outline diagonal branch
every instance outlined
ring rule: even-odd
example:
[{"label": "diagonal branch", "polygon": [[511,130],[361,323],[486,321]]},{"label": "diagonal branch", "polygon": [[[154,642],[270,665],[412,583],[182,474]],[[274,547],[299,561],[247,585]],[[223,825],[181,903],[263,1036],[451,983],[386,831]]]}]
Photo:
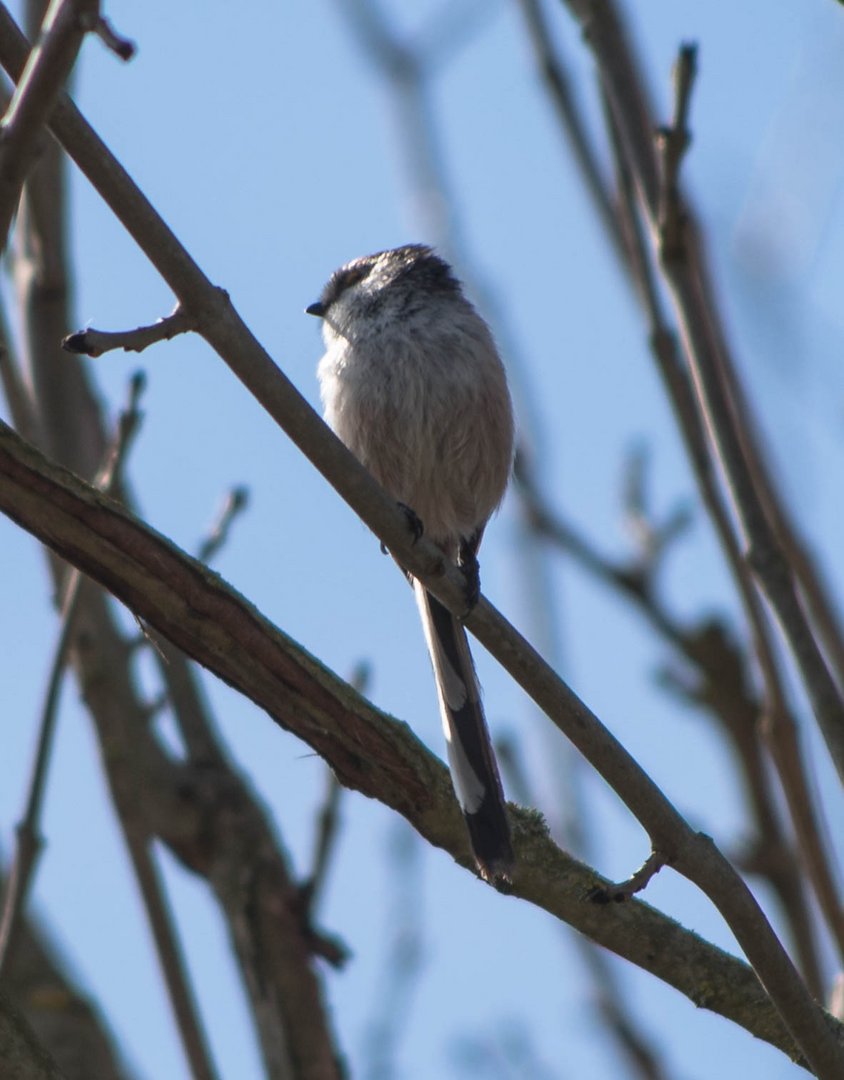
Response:
[{"label": "diagonal branch", "polygon": [[23,181],[35,155],[39,137],[45,134],[44,126],[79,53],[85,33],[95,28],[99,17],[99,0],[54,0],[43,21],[41,41],[33,48],[7,111],[0,124],[0,251],[5,248],[10,225],[19,201]]},{"label": "diagonal branch", "polygon": [[[269,413],[404,565],[453,611],[463,610],[463,576],[427,541],[410,544],[405,517],[325,425],[276,366],[246,326],[223,291],[214,288],[123,169],[68,101],[62,101],[53,114],[51,128],[199,324],[201,333]],[[661,792],[601,724],[530,647],[485,601],[481,601],[466,624],[607,780],[648,830],[653,845],[668,854],[673,866],[699,886],[713,901],[726,919],[807,1060],[819,1075],[832,1077],[844,1069],[844,1052],[837,1044],[820,1009],[814,1004],[748,888],[708,838],[694,833]],[[7,13],[0,8],[0,59],[16,75],[25,47]],[[133,600],[163,617],[169,609],[161,580],[144,579],[148,597],[131,591]],[[101,581],[118,595],[126,576],[111,560]],[[18,470],[9,457],[11,489],[26,502]],[[82,538],[76,527],[69,558],[89,564],[84,551],[75,546]],[[113,553],[123,526],[107,538]],[[323,744],[324,736],[317,730],[311,736]],[[228,656],[213,670],[232,662]]]},{"label": "diagonal branch", "polygon": [[[835,767],[844,781],[844,702],[816,640],[798,591],[794,571],[771,523],[771,514],[763,503],[747,453],[750,432],[739,432],[729,386],[736,376],[723,374],[730,365],[719,319],[711,304],[713,293],[693,219],[677,180],[677,169],[689,136],[676,128],[663,130],[655,144],[647,100],[613,0],[564,0],[581,26],[592,49],[654,242],[662,256],[662,266],[673,301],[691,374],[747,543],[747,559],[776,614],[800,674]],[[675,84],[675,118],[685,127],[692,70],[690,53],[681,54],[680,77]],[[665,149],[669,147],[671,160],[666,160]]]},{"label": "diagonal branch", "polygon": [[[62,605],[62,623],[54,654],[39,726],[39,735],[24,817],[17,827],[17,846],[3,896],[3,908],[0,920],[0,976],[5,971],[14,939],[16,927],[27,898],[37,861],[43,848],[40,824],[47,779],[47,771],[54,743],[58,710],[59,692],[70,648],[76,633],[76,616],[79,609],[83,577],[77,568],[67,578]],[[121,415],[113,443],[98,479],[98,488],[110,494],[119,483],[121,469],[130,443],[140,422],[138,403],[144,381],[137,376],[132,381],[127,409]]]},{"label": "diagonal branch", "polygon": [[[383,802],[404,815],[432,844],[446,849],[467,867],[472,863],[444,766],[424,749],[407,728],[378,712],[267,622],[216,576],[72,474],[51,464],[4,426],[0,426],[0,508],[97,580],[191,656],[266,710],[282,727],[297,734],[330,763],[343,783]],[[587,895],[602,879],[557,849],[533,815],[520,811],[516,817],[519,864],[513,892],[572,924],[597,941],[669,982],[698,1003],[722,1013],[793,1056],[800,1056],[750,970],[641,902],[601,907],[586,902]],[[819,1076],[835,1076],[819,1056],[844,1054],[844,1029],[817,1009],[806,1019],[797,1004],[783,1009],[797,1026],[812,1022],[815,1041],[809,1044]],[[521,648],[516,633],[483,601],[483,613],[473,617],[486,641],[501,636],[496,653],[507,657]],[[778,961],[779,945],[773,937],[756,943],[758,928],[748,928],[748,900],[744,900],[740,919],[729,920],[745,949],[756,957],[760,949],[768,953],[766,976]],[[587,730],[597,723],[587,709],[563,688],[572,723]],[[624,756],[624,769],[639,770],[607,734],[600,757]],[[705,838],[699,838],[710,862],[719,858]],[[459,570],[450,576],[458,598],[462,596]],[[521,674],[521,665],[512,654],[507,665]],[[707,867],[699,866],[695,875],[707,879]],[[700,999],[700,986],[707,986],[705,1001]],[[734,906],[720,897],[722,910]]]}]

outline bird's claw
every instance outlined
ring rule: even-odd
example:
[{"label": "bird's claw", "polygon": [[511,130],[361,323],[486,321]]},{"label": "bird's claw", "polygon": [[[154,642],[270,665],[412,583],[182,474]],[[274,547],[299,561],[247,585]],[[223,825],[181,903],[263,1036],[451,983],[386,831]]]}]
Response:
[{"label": "bird's claw", "polygon": [[470,614],[477,604],[481,596],[479,563],[473,549],[462,545],[459,556],[459,565],[464,575],[464,597],[467,607],[466,615]]},{"label": "bird's claw", "polygon": [[424,532],[424,526],[422,521],[413,509],[409,506],[399,501],[397,505],[404,515],[406,519],[408,527],[411,532],[413,537],[412,542],[414,544],[421,538]]}]

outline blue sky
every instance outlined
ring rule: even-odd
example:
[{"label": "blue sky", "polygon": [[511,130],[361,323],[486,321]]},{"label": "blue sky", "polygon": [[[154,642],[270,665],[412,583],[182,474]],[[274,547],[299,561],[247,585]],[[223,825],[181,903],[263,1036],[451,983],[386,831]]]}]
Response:
[{"label": "blue sky", "polygon": [[[334,267],[354,256],[407,241],[434,240],[418,217],[388,90],[359,50],[337,3],[193,2],[109,3],[105,13],[140,49],[124,66],[91,39],[77,69],[75,96],[86,115],[213,281],[222,286],[283,370],[316,406],[319,327],[302,313]],[[651,1],[636,5],[636,33],[657,99],[668,114],[670,68],[680,41],[701,46],[686,175],[710,239],[729,326],[786,494],[840,594],[842,435],[841,303],[844,268],[843,9],[831,0],[788,5]],[[632,445],[647,440],[653,505],[662,516],[695,494],[647,348],[645,329],[605,245],[533,68],[515,4],[462,4],[476,29],[431,79],[429,102],[464,248],[496,297],[487,315],[502,339],[517,341],[520,410],[554,501],[607,553],[628,553],[620,500],[623,463]],[[252,501],[215,567],[269,617],[341,675],[368,659],[375,703],[409,722],[435,753],[442,750],[434,690],[411,595],[378,544],[200,339],[183,337],[138,356],[113,353],[91,363],[112,416],[135,369],[146,370],[145,420],[129,468],[145,518],[188,550],[195,550],[228,486],[247,483]],[[425,962],[406,1015],[395,1075],[407,1079],[485,1075],[465,1068],[465,1042],[524,1037],[555,1076],[617,1075],[617,1063],[591,1010],[585,977],[568,932],[542,913],[490,891],[440,853],[410,844],[409,871]],[[71,681],[67,682],[45,825],[49,846],[37,883],[35,900],[79,978],[105,1003],[119,1039],[142,1077],[178,1080],[187,1075],[119,838],[111,821],[90,727]],[[731,848],[743,838],[743,809],[729,758],[705,719],[679,707],[654,684],[666,655],[628,608],[555,557],[547,569],[563,673],[693,823]],[[397,908],[394,851],[410,831],[379,806],[353,793],[343,802],[344,832],[322,918],[355,952],[348,971],[324,976],[340,1047],[363,1076],[369,1033],[385,992],[385,951]],[[43,680],[57,629],[40,551],[9,522],[0,522],[3,610],[0,676],[7,716],[0,797],[0,840],[7,851],[20,808]],[[169,291],[84,180],[71,171],[76,323],[114,330],[151,321],[173,308]],[[320,760],[210,676],[204,682],[229,747],[272,810],[294,866],[305,872],[324,777]],[[630,967],[620,967],[625,992],[675,1076],[786,1080],[804,1074],[775,1052]],[[247,1080],[261,1075],[221,926],[202,886],[162,857],[221,1074]],[[691,531],[667,562],[666,591],[678,614],[736,608],[707,522],[697,513]],[[539,633],[519,561],[522,534],[509,502],[488,530],[481,555],[484,591],[530,637]],[[479,645],[475,650],[490,723],[523,739],[538,788],[553,786],[547,728]],[[647,839],[601,781],[582,778],[598,869],[622,878],[645,858]],[[717,912],[680,877],[663,871],[646,898],[720,945],[735,947]],[[592,114],[597,116],[590,63],[562,5],[550,5],[560,41]],[[409,33],[447,5],[382,3]],[[820,752],[814,769],[834,822],[843,809]]]}]

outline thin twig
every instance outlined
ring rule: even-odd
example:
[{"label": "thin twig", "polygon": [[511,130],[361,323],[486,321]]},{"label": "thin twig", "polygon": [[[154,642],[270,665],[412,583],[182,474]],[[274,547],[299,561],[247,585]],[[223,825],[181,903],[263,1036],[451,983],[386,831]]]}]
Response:
[{"label": "thin twig", "polygon": [[[434,111],[430,108],[426,85],[441,65],[440,54],[430,49],[412,48],[400,40],[376,4],[366,0],[346,0],[340,7],[353,19],[367,59],[389,85],[390,98],[401,110],[397,136],[408,164],[406,174],[416,208],[436,207],[436,214],[422,213],[422,224],[433,227],[436,242],[460,268],[461,275],[485,310],[493,314],[496,339],[501,343],[521,420],[521,467],[528,468],[525,442],[536,446],[542,443],[541,423],[519,350],[506,318],[506,303],[487,286],[481,287],[474,260],[469,256],[439,143]],[[608,228],[616,224],[616,253],[623,262],[626,258],[610,195],[587,125],[582,121],[566,71],[544,39],[548,29],[538,4],[524,3],[523,10],[540,58],[540,63],[579,166],[592,197]],[[547,785],[552,793],[556,829],[567,849],[586,859],[590,853],[584,848],[585,816],[579,804],[578,775],[584,771],[584,761],[551,730],[540,713],[534,718],[546,750],[543,755]],[[530,637],[539,642],[546,655],[561,663],[558,636],[554,630],[557,615],[550,601],[546,554],[529,525],[518,536],[519,566],[532,623]],[[605,1002],[612,1001],[618,986],[606,973],[610,965],[588,962],[587,969],[598,980],[597,995]],[[586,954],[597,951],[594,945],[578,935],[578,947]],[[634,1019],[628,1016],[626,1030],[632,1034],[637,1028]],[[615,1011],[620,1017],[625,1011],[619,996]],[[643,1032],[638,1039],[643,1046],[649,1042]],[[521,505],[523,524],[528,507]]]},{"label": "thin twig", "polygon": [[137,49],[136,44],[129,39],[117,33],[108,19],[103,16],[99,16],[93,31],[112,52],[126,63],[135,56]]},{"label": "thin twig", "polygon": [[[334,773],[329,768],[326,773],[326,787],[320,810],[317,816],[317,830],[311,862],[311,870],[302,887],[303,900],[309,916],[317,910],[325,884],[328,870],[339,833],[340,818],[339,809],[343,789]],[[350,679],[350,684],[358,693],[366,695],[371,676],[369,663],[361,662],[355,668]]]},{"label": "thin twig", "polygon": [[537,68],[546,85],[551,100],[589,195],[614,252],[623,266],[627,264],[628,258],[623,231],[620,226],[609,184],[604,174],[589,126],[585,123],[582,111],[578,106],[571,82],[558,50],[552,46],[550,29],[540,0],[519,0],[519,6],[524,17]]},{"label": "thin twig", "polygon": [[0,308],[0,382],[15,428],[28,441],[37,446],[40,442],[37,417],[31,394],[22,376],[19,363],[12,353],[10,340],[4,312]]},{"label": "thin twig", "polygon": [[668,862],[664,854],[655,849],[649,855],[643,864],[627,879],[623,882],[596,887],[591,893],[589,899],[596,903],[625,902],[639,892],[645,889],[652,879]]},{"label": "thin twig", "polygon": [[136,835],[134,828],[128,825],[132,815],[128,807],[118,814],[152,931],[159,959],[182,1043],[194,1080],[216,1080],[217,1074],[202,1025],[196,1001],[192,991],[176,927],[156,865],[149,849],[149,839]]},{"label": "thin twig", "polygon": [[179,304],[172,314],[159,320],[153,324],[136,328],[132,330],[109,332],[90,328],[67,335],[62,342],[62,347],[68,352],[96,357],[115,349],[121,349],[125,351],[141,352],[150,346],[159,342],[172,340],[175,336],[196,330],[196,322]]},{"label": "thin twig", "polygon": [[[136,824],[139,813],[173,851],[192,829],[196,849],[203,851],[205,880],[215,893],[233,943],[268,1075],[290,1075],[293,1061],[308,1063],[299,1074],[322,1078],[340,1076],[339,1055],[329,1023],[314,953],[318,944],[328,954],[327,944],[307,938],[295,913],[295,887],[277,836],[258,800],[215,741],[213,717],[187,657],[171,646],[160,672],[192,762],[177,765],[145,721],[146,711],[131,670],[132,649],[125,642],[109,599],[100,589],[85,589],[83,620],[87,635],[73,655],[77,677],[96,728],[116,813],[127,808]],[[60,462],[86,478],[95,474],[108,442],[101,409],[85,364],[59,349],[61,339],[73,322],[68,310],[69,287],[63,239],[66,233],[60,175],[66,158],[55,140],[46,139],[43,157],[28,179],[21,215],[21,253],[15,262],[31,370],[46,444]],[[186,774],[214,780],[200,816],[185,813]],[[29,13],[40,5],[37,0],[26,5]],[[255,883],[244,896],[244,882]]]},{"label": "thin twig", "polygon": [[[44,842],[40,828],[49,765],[53,748],[58,715],[59,693],[69,651],[74,641],[83,576],[75,567],[67,576],[62,604],[60,631],[54,653],[39,725],[39,732],[24,815],[16,829],[17,845],[8,878],[0,921],[0,978],[7,965],[14,942],[16,928],[25,905]],[[138,408],[144,381],[137,375],[131,380],[128,405],[119,418],[116,432],[97,482],[100,490],[109,494],[120,482],[120,474],[127,452],[141,420]]]},{"label": "thin twig", "polygon": [[209,563],[228,540],[231,528],[237,518],[247,508],[249,497],[248,487],[238,485],[229,491],[220,510],[207,535],[199,545],[197,556],[202,562]]}]

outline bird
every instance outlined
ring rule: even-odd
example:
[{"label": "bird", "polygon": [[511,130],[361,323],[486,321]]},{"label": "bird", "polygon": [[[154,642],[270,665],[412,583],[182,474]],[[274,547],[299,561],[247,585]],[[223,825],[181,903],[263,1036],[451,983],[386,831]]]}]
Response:
[{"label": "bird", "polygon": [[[480,593],[477,553],[487,523],[502,501],[512,469],[514,446],[513,410],[505,370],[490,330],[467,297],[449,264],[427,245],[410,244],[357,258],[336,269],[307,313],[321,319],[325,352],[317,367],[325,419],[340,439],[446,556],[464,569],[470,606]],[[434,672],[453,786],[464,816],[477,869],[483,879],[501,888],[511,880],[514,855],[500,774],[485,718],[477,677],[463,623],[410,574]]]}]

